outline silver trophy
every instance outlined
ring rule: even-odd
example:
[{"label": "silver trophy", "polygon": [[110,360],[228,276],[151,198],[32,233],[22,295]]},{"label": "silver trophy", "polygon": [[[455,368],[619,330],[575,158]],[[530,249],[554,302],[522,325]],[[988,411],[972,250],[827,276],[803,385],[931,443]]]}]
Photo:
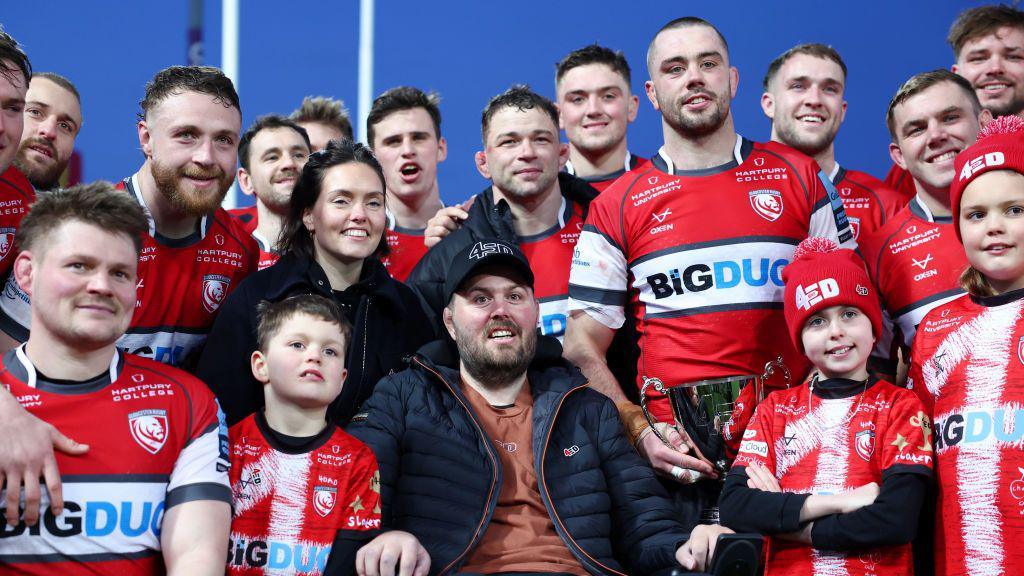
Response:
[{"label": "silver trophy", "polygon": [[[752,413],[754,406],[765,397],[764,383],[778,372],[783,376],[787,389],[791,381],[791,375],[781,356],[767,362],[761,375],[740,375],[667,385],[658,378],[644,378],[644,383],[640,391],[641,408],[654,433],[668,446],[673,446],[658,429],[655,421],[647,407],[647,392],[650,387],[668,397],[672,410],[677,430],[684,432],[697,452],[695,456],[711,464],[723,479],[732,463],[726,449],[726,442],[743,433],[743,430],[731,430],[731,419],[743,413]],[[717,523],[717,507],[704,511],[704,520]],[[751,403],[748,407],[737,403],[742,399]]]}]

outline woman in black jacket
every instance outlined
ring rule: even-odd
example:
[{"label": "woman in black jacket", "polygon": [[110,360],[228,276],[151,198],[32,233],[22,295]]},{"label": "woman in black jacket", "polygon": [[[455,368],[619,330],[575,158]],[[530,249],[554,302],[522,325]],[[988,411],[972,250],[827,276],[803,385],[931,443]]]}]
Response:
[{"label": "woman in black jacket", "polygon": [[353,326],[346,359],[348,375],[341,393],[327,412],[332,420],[344,425],[382,377],[402,367],[402,359],[430,339],[433,332],[413,291],[390,277],[378,258],[385,249],[385,183],[380,165],[366,146],[338,139],[310,157],[292,193],[288,215],[281,232],[282,258],[274,265],[245,279],[222,305],[199,362],[197,374],[214,391],[231,425],[261,408],[264,402],[262,385],[252,376],[249,357],[256,348],[256,305],[263,300],[278,301],[299,292],[327,296],[339,304]]}]

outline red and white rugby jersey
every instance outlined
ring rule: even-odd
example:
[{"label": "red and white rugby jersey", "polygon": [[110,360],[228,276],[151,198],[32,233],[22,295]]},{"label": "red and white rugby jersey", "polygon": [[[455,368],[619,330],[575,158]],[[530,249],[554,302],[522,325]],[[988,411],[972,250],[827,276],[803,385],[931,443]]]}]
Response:
[{"label": "red and white rugby jersey", "polygon": [[904,199],[904,202],[908,202],[917,195],[917,192],[913,177],[909,172],[895,164],[894,164],[888,172],[884,181],[885,185],[897,192],[898,195]]},{"label": "red and white rugby jersey", "polygon": [[[259,251],[256,241],[233,221],[222,208],[201,219],[198,232],[184,239],[158,238],[152,216],[139,260],[136,308],[129,328],[117,343],[118,348],[177,367],[204,342],[219,307],[245,276],[256,270]],[[30,299],[11,275],[8,279],[0,298],[0,328],[19,341],[27,341],[31,318]],[[150,213],[138,188],[137,173],[120,184]]]},{"label": "red and white rugby jersey", "polygon": [[[593,201],[571,265],[569,310],[582,309],[609,328],[618,329],[624,323],[624,309],[628,298],[636,315],[640,352],[638,386],[644,376],[660,378],[667,384],[734,375],[761,374],[766,362],[781,355],[796,380],[810,368],[806,358],[793,347],[783,318],[781,269],[789,262],[797,244],[808,236],[829,237],[847,247],[856,247],[838,193],[813,160],[779,143],[753,143],[737,136],[733,162],[715,168],[677,173],[663,150],[647,168],[628,173]],[[654,394],[651,411],[662,421],[673,421],[667,399]],[[737,422],[741,431],[747,422]]]},{"label": "red and white rugby jersey", "polygon": [[277,262],[280,258],[280,254],[273,251],[271,243],[265,238],[260,235],[257,231],[254,230],[250,233],[257,244],[259,249],[259,253],[257,269],[262,270],[271,266]]},{"label": "red and white rugby jersey", "polygon": [[907,201],[880,181],[866,173],[847,169],[837,164],[829,176],[841,198],[855,238],[859,241],[861,236],[872,232],[880,227],[903,207]]},{"label": "red and white rugby jersey", "polygon": [[[877,286],[887,318],[891,319],[897,344],[909,349],[913,342],[917,325],[932,308],[956,298],[964,292],[959,286],[959,277],[967,265],[964,249],[956,237],[951,217],[935,217],[920,199],[916,197],[877,231],[860,239],[860,251],[867,265],[869,274]],[[887,360],[894,358],[892,346],[881,342],[875,349],[874,355]]]},{"label": "red and white rugby jersey", "polygon": [[77,441],[90,445],[89,453],[73,457],[54,451],[63,482],[64,512],[55,518],[49,509],[47,492],[42,490],[44,513],[36,527],[26,527],[23,523],[14,528],[0,522],[0,573],[52,575],[116,574],[120,576],[163,574],[160,537],[164,515],[173,506],[198,499],[229,502],[227,428],[214,396],[204,383],[182,371],[154,361],[120,352],[114,355],[108,371],[93,380],[75,384],[46,382],[30,361],[21,346],[3,356],[0,381],[27,410]]},{"label": "red and white rugby jersey", "polygon": [[390,275],[398,281],[404,282],[412,271],[428,250],[424,243],[424,230],[399,227],[393,215],[388,210],[387,217],[387,228],[385,232],[386,241],[389,249],[389,254],[381,258]]},{"label": "red and white rugby jersey", "polygon": [[542,334],[555,337],[562,341],[566,327],[569,296],[569,284],[570,264],[583,227],[583,211],[579,205],[569,202],[563,197],[559,212],[558,223],[550,229],[537,235],[517,237],[517,243],[529,262],[535,277],[534,294],[540,306],[540,314],[538,320],[539,328]]},{"label": "red and white rugby jersey", "polygon": [[1003,574],[1024,574],[1024,450],[1024,302],[1021,290],[977,301],[966,294],[931,311],[920,324],[913,347],[911,368],[907,386],[919,394],[932,415],[935,429],[936,472],[939,479],[935,541],[936,573],[950,575]]},{"label": "red and white rugby jersey", "polygon": [[234,504],[228,565],[230,575],[291,574],[322,575],[338,530],[364,531],[380,528],[380,481],[376,458],[367,446],[332,424],[320,434],[307,451],[298,453],[278,444],[260,411],[231,427],[232,466],[230,475]]},{"label": "red and white rugby jersey", "polygon": [[[755,461],[773,472],[784,492],[807,494],[832,494],[851,490],[871,482],[881,483],[891,473],[931,474],[933,462],[930,420],[919,399],[910,391],[884,381],[876,381],[864,390],[859,381],[836,389],[815,388],[812,403],[808,384],[773,392],[757,407],[743,438],[734,466],[747,466]],[[766,575],[910,575],[913,570],[911,544],[875,548],[862,553],[820,552],[805,544],[778,538],[769,538]]]},{"label": "red and white rugby jersey", "polygon": [[25,175],[12,165],[0,175],[0,276],[6,275],[10,269],[17,254],[14,245],[15,234],[20,225],[22,219],[28,211],[36,196],[35,191]]},{"label": "red and white rugby jersey", "polygon": [[565,172],[579,177],[585,181],[598,192],[602,192],[609,187],[620,177],[630,171],[643,168],[650,164],[650,160],[635,155],[627,151],[624,163],[623,169],[609,174],[593,177],[583,177],[577,175],[571,161],[567,161],[563,168]]},{"label": "red and white rugby jersey", "polygon": [[258,226],[258,210],[256,204],[247,207],[228,210],[228,214],[234,219],[239,222],[241,226],[247,233],[252,234]]}]

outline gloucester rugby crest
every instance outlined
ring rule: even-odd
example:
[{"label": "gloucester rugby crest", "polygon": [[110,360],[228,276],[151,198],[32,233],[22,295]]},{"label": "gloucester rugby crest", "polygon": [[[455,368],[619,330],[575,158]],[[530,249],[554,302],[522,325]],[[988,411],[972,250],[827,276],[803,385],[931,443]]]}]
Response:
[{"label": "gloucester rugby crest", "polygon": [[857,454],[865,461],[869,461],[873,453],[875,445],[875,432],[872,428],[858,432],[855,436],[855,449]]},{"label": "gloucester rugby crest", "polygon": [[10,252],[14,242],[14,238],[16,230],[13,228],[0,228],[0,260],[6,258]]},{"label": "gloucester rugby crest", "polygon": [[781,193],[775,190],[762,189],[749,191],[749,199],[751,206],[756,213],[770,222],[774,222],[782,215],[784,208]]},{"label": "gloucester rugby crest", "polygon": [[336,498],[337,488],[324,486],[315,486],[313,501],[315,511],[322,517],[327,517],[332,511],[336,502]]},{"label": "gloucester rugby crest", "polygon": [[221,275],[211,274],[203,276],[202,293],[202,297],[203,305],[207,312],[211,313],[215,313],[226,297],[231,280],[229,277]]},{"label": "gloucester rugby crest", "polygon": [[1018,358],[1021,363],[1024,364],[1024,335],[1018,339],[1017,350]]},{"label": "gloucester rugby crest", "polygon": [[147,451],[154,455],[159,452],[166,442],[168,434],[168,422],[165,409],[149,409],[128,413],[128,419],[131,435],[136,442]]}]

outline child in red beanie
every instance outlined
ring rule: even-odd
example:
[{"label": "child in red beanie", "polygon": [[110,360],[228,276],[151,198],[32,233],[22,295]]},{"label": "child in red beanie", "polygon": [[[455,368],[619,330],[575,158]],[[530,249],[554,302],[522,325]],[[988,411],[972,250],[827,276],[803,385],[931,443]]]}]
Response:
[{"label": "child in red beanie", "polygon": [[952,219],[970,265],[960,279],[967,294],[932,310],[921,322],[914,345],[908,385],[920,396],[934,421],[936,473],[939,479],[935,539],[936,574],[1024,574],[1024,369],[1024,126],[1024,119],[1005,115],[983,128],[976,143],[957,155],[951,194]]},{"label": "child in red beanie", "polygon": [[769,534],[766,575],[883,574],[893,576],[913,573],[911,545],[931,474],[932,456],[930,428],[920,400],[908,390],[869,376],[866,367],[870,352],[881,329],[881,307],[859,255],[824,238],[810,238],[800,244],[785,271],[784,313],[792,340],[817,368],[809,383],[772,393],[756,408],[722,492],[719,507],[723,524],[737,531]]}]

